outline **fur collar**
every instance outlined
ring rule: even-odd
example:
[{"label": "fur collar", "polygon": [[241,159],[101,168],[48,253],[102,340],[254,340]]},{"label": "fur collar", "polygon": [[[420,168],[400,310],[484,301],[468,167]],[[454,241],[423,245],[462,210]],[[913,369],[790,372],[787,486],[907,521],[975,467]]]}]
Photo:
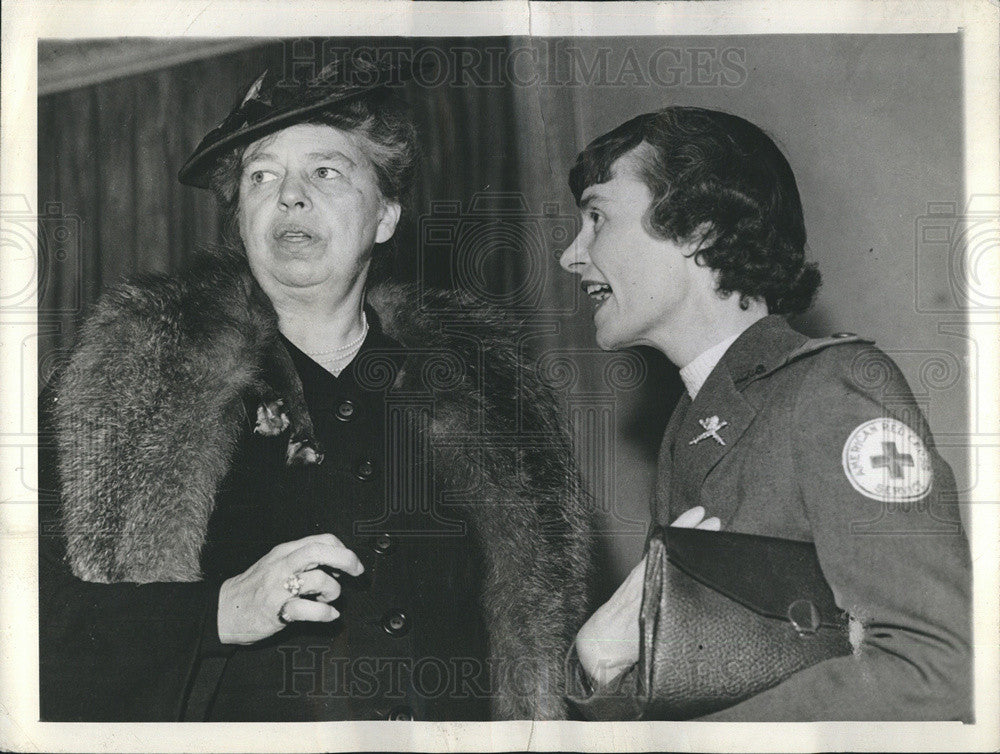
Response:
[{"label": "fur collar", "polygon": [[[201,260],[187,275],[122,286],[104,295],[83,327],[79,344],[58,386],[55,412],[68,558],[74,574],[87,582],[197,581],[200,577],[199,559],[217,487],[226,473],[235,443],[242,398],[260,376],[263,354],[278,339],[276,317],[239,255],[230,253]],[[481,501],[470,509],[470,519],[483,548],[488,571],[483,602],[493,656],[531,658],[534,662],[533,692],[526,695],[524,674],[501,687],[494,709],[497,717],[561,718],[566,712],[562,698],[563,658],[584,615],[589,558],[589,514],[577,481],[570,444],[550,390],[524,362],[515,339],[516,325],[501,312],[472,305],[454,294],[436,293],[421,302],[414,288],[383,284],[370,290],[367,301],[378,314],[386,333],[408,349],[395,378],[404,387],[430,384],[437,394],[429,441],[460,433],[483,438],[486,448],[440,442],[435,467],[441,484],[477,487]]]}]

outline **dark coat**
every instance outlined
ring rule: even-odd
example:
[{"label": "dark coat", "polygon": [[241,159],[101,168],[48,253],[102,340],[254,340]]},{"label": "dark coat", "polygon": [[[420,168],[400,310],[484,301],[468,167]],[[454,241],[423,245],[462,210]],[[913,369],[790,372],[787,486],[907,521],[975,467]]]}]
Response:
[{"label": "dark coat", "polygon": [[[781,316],[770,316],[754,324],[733,343],[692,402],[685,392],[671,416],[661,446],[652,514],[653,524],[667,526],[683,512],[698,505],[721,520],[722,530],[811,542],[840,608],[852,616],[854,655],[827,660],[798,673],[777,686],[707,719],[734,721],[793,720],[967,720],[971,715],[971,588],[968,549],[958,514],[958,498],[951,469],[936,451],[929,428],[900,370],[885,353],[855,336],[811,340],[789,327]],[[641,712],[625,695],[606,693],[584,702],[595,715],[633,717]],[[727,423],[717,433],[725,445],[708,437],[692,444],[712,416]]]},{"label": "dark coat", "polygon": [[[185,277],[120,287],[105,296],[84,326],[79,344],[60,381],[54,408],[61,489],[61,519],[72,580],[54,578],[61,564],[42,556],[42,711],[44,719],[100,719],[112,709],[120,719],[181,719],[214,627],[218,582],[203,579],[201,559],[219,488],[231,467],[245,417],[244,399],[260,380],[264,352],[279,341],[275,318],[240,259],[229,256],[210,260]],[[494,718],[559,718],[565,715],[562,680],[565,653],[583,617],[589,558],[589,515],[579,488],[568,439],[550,390],[522,363],[513,323],[497,311],[471,308],[453,296],[384,285],[371,290],[366,301],[388,338],[404,347],[393,355],[373,353],[356,370],[369,388],[411,397],[427,409],[414,437],[429,449],[420,467],[430,468],[437,493],[450,493],[471,529],[482,566],[481,620],[486,627],[490,656],[516,662],[516,668],[495,680]],[[123,612],[146,619],[141,637],[123,638],[119,625]]]}]

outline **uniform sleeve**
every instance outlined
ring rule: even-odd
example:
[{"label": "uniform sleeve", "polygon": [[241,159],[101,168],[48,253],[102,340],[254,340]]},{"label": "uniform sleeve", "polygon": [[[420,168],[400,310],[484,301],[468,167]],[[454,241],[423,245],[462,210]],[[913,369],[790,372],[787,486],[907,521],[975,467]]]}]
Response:
[{"label": "uniform sleeve", "polygon": [[40,713],[43,721],[165,721],[181,719],[186,694],[196,675],[202,654],[225,650],[218,640],[215,622],[219,584],[203,583],[100,584],[84,582],[73,576],[65,559],[65,541],[59,530],[57,485],[51,435],[43,429],[39,434],[39,595]]},{"label": "uniform sleeve", "polygon": [[639,720],[641,715],[638,687],[638,665],[634,665],[615,679],[602,686],[595,685],[587,675],[577,655],[574,643],[568,655],[566,676],[569,687],[567,697],[575,709],[584,719],[594,721],[630,721]]},{"label": "uniform sleeve", "polygon": [[[960,524],[955,483],[951,470],[936,451],[926,423],[896,365],[878,350],[847,347],[829,348],[814,359],[790,417],[790,437],[801,496],[823,571],[839,604],[850,616],[852,655],[823,662],[796,674],[777,687],[704,719],[717,720],[971,720],[970,573],[967,543]],[[883,369],[877,387],[865,384],[855,372],[864,359],[876,359]]]}]

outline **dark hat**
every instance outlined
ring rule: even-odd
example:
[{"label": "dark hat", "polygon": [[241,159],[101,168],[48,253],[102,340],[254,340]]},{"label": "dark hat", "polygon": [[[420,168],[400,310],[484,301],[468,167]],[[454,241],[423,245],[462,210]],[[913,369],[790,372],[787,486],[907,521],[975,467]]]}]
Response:
[{"label": "dark hat", "polygon": [[304,81],[284,81],[268,69],[254,82],[228,116],[205,136],[179,172],[178,177],[181,183],[201,188],[209,188],[210,177],[219,159],[234,147],[249,144],[264,136],[304,120],[308,115],[321,110],[329,110],[406,78],[404,70],[388,61],[377,63],[366,59],[344,56],[327,65],[312,79]]}]

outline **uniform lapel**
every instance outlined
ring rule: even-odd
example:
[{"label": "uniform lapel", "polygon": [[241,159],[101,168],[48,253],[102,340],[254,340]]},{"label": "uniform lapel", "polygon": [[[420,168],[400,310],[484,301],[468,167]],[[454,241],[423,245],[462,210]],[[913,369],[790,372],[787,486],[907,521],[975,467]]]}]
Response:
[{"label": "uniform lapel", "polygon": [[[709,376],[677,428],[669,490],[669,507],[673,518],[696,505],[704,503],[709,516],[718,516],[725,526],[735,512],[739,502],[737,494],[738,480],[732,479],[722,487],[732,492],[710,500],[701,497],[707,477],[739,443],[757,415],[757,408],[744,397],[743,390],[751,381],[764,378],[786,360],[790,352],[808,339],[788,326],[783,317],[773,315],[764,318],[750,327],[734,342]],[[717,439],[708,431],[717,426]],[[736,475],[739,471],[734,469],[729,473]]]},{"label": "uniform lapel", "polygon": [[691,404],[690,396],[685,390],[679,399],[672,413],[665,430],[658,457],[657,466],[657,475],[655,491],[651,506],[651,517],[654,523],[665,526],[671,523],[669,505],[671,484],[672,458],[675,439]]},{"label": "uniform lapel", "polygon": [[[673,459],[673,473],[671,483],[671,513],[675,516],[701,503],[701,490],[708,474],[729,453],[733,450],[756,416],[756,411],[735,386],[728,369],[720,362],[701,388],[678,429]],[[735,509],[737,500],[716,500],[708,511],[708,515],[719,516],[724,522]],[[708,432],[718,425],[714,436]]]}]

